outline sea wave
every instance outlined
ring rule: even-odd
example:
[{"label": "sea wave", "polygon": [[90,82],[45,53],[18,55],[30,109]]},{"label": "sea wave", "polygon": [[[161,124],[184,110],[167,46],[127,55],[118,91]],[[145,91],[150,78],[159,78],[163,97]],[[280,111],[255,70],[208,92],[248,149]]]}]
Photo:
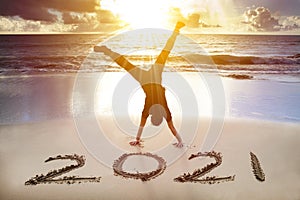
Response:
[{"label": "sea wave", "polygon": [[210,55],[190,54],[183,56],[194,63],[203,64],[209,64],[213,62],[214,64],[227,65],[247,65],[268,64],[292,64],[290,65],[300,64],[300,54],[297,54],[289,56],[270,56],[272,57],[263,56],[259,57],[259,56],[230,55],[225,54],[223,55]]},{"label": "sea wave", "polygon": [[[214,55],[192,54],[174,55],[171,54],[168,59],[166,64],[165,71],[172,71],[191,72],[195,71],[210,72],[214,72],[226,74],[300,74],[300,54],[298,54],[287,56],[271,56],[267,57],[261,56],[228,55],[224,54]],[[88,56],[80,55],[29,55],[21,57],[9,56],[1,56],[0,65],[0,74],[32,73],[39,72],[73,72],[80,71],[84,72],[123,71],[123,69],[116,64],[107,56],[92,53]],[[134,64],[145,69],[155,62],[157,56],[141,55],[127,55],[126,57]]]},{"label": "sea wave", "polygon": [[[287,56],[251,56],[239,55],[219,54],[213,55],[193,54],[185,54],[178,56],[170,56],[168,59],[169,62],[177,62],[181,63],[185,61],[189,63],[198,64],[206,64],[229,65],[247,65],[268,64],[292,64],[290,65],[300,64],[300,54],[298,54]],[[128,56],[128,59],[134,62],[152,62],[156,60],[155,56],[143,55],[132,55]]]}]

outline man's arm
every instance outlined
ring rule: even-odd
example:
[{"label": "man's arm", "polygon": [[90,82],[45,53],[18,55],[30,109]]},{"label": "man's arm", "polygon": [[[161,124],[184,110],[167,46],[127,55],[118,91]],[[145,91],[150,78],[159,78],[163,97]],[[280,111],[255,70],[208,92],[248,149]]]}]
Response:
[{"label": "man's arm", "polygon": [[141,144],[141,140],[140,140],[143,130],[144,127],[146,123],[147,118],[144,118],[142,115],[140,124],[137,134],[136,139],[135,141],[131,141],[129,144],[133,146],[140,146]]},{"label": "man's arm", "polygon": [[175,137],[177,140],[179,142],[174,144],[174,145],[179,148],[182,148],[183,147],[183,143],[181,137],[174,126],[172,121],[169,121],[168,123],[168,127],[169,127],[172,133]]}]

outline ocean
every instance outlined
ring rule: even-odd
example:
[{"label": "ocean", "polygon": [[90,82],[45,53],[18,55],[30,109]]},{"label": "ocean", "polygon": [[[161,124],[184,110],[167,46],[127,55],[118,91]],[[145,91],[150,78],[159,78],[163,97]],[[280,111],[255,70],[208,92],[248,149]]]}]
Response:
[{"label": "ocean", "polygon": [[[0,35],[0,124],[20,123],[70,117],[74,114],[73,104],[83,102],[72,102],[73,88],[75,79],[74,73],[83,72],[95,79],[100,72],[125,72],[109,58],[101,53],[92,52],[95,45],[107,45],[115,51],[123,54],[133,63],[139,67],[147,69],[154,61],[171,33],[167,31],[157,32],[153,34],[143,30],[142,33],[130,32],[120,34],[115,36],[102,34],[65,34],[43,35]],[[166,72],[178,72],[189,73],[198,72],[211,73],[218,76],[227,77],[224,81],[224,87],[226,98],[226,116],[241,118],[247,118],[298,123],[300,119],[300,110],[298,109],[300,100],[300,36],[286,35],[217,35],[189,34],[178,37],[165,67]],[[195,94],[200,98],[199,102],[205,110],[210,110],[203,103],[203,94]],[[88,108],[83,107],[79,112],[86,112]],[[191,87],[198,88],[197,84]],[[235,79],[245,79],[241,81]]]},{"label": "ocean", "polygon": [[[119,71],[123,70],[117,66],[108,58],[93,52],[92,47],[101,43],[108,44],[116,51],[125,54],[131,62],[140,66],[148,66],[159,52],[167,38],[167,33],[154,35],[149,40],[149,35],[137,37],[134,36],[134,40],[128,39],[127,35],[115,36],[112,40],[110,35],[88,34],[30,35],[0,35],[0,76],[27,74],[34,74],[48,72],[54,73],[59,72],[76,72],[80,70],[86,72]],[[184,35],[182,40],[178,39],[172,52],[168,60],[165,71],[194,71],[218,73],[223,76],[248,75],[246,76],[238,76],[238,78],[268,79],[281,81],[294,82],[300,81],[300,36],[286,35],[213,35],[191,34],[189,35]],[[190,59],[192,63],[188,61]]]}]

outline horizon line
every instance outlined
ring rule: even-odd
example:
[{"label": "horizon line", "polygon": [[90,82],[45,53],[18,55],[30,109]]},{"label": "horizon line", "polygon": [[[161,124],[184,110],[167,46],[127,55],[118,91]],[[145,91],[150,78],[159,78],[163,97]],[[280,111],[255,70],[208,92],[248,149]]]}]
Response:
[{"label": "horizon line", "polygon": [[[180,34],[187,35],[191,35],[195,34],[204,35],[276,35],[281,36],[279,35],[285,36],[283,35],[292,36],[300,36],[300,31],[299,33],[295,32],[184,32]],[[89,32],[0,32],[0,36],[3,35],[90,35],[112,35],[117,34],[115,33],[119,31],[105,32],[96,32],[93,31]]]}]

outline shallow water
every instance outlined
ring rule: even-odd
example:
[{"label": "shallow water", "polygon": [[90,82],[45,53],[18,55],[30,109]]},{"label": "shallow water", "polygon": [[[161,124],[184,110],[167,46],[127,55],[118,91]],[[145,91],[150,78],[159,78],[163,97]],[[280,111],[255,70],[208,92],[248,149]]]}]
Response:
[{"label": "shallow water", "polygon": [[[106,72],[105,74],[99,73],[86,73],[80,74],[81,79],[76,78],[76,74],[51,74],[24,76],[12,76],[0,79],[0,105],[1,109],[0,116],[0,124],[10,124],[40,121],[62,118],[71,118],[78,115],[117,115],[124,116],[123,110],[134,124],[138,125],[145,98],[144,93],[138,89],[139,85],[125,73],[121,72]],[[209,79],[194,73],[175,73],[164,73],[163,78],[163,83],[167,90],[167,97],[168,103],[173,115],[174,119],[181,121],[186,116],[194,114],[183,105],[193,105],[190,99],[195,97],[198,107],[198,111],[195,111],[197,115],[204,117],[227,117],[250,118],[266,120],[290,122],[298,123],[300,120],[300,110],[297,108],[300,101],[300,87],[299,83],[290,83],[274,81],[254,80],[237,80],[215,76],[222,83],[221,88],[216,88]],[[180,91],[187,91],[192,90],[191,96],[182,96]],[[130,93],[119,93],[123,90],[122,85],[126,85],[125,89]],[[119,106],[117,108],[113,108],[112,104],[115,100]],[[87,95],[91,95],[91,103],[87,101]],[[119,109],[120,105],[124,105],[124,110]],[[82,88],[74,88],[78,83]],[[219,89],[218,94],[214,94],[215,89]],[[175,85],[183,85],[181,88]],[[225,102],[221,101],[224,96]]]}]

